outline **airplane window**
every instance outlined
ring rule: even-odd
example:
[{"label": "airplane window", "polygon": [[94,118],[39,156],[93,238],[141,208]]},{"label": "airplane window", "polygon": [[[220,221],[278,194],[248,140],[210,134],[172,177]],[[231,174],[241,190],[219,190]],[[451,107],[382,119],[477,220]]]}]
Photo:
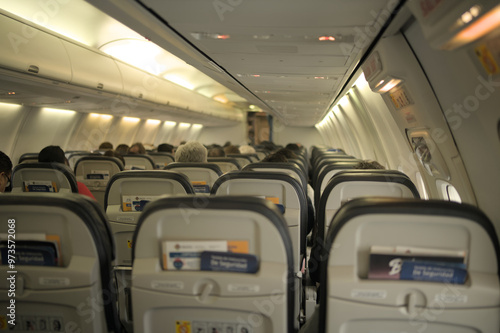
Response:
[{"label": "airplane window", "polygon": [[462,202],[461,198],[458,192],[454,186],[447,182],[442,180],[437,180],[436,184],[440,193],[440,196],[445,200],[452,201],[460,203]]}]

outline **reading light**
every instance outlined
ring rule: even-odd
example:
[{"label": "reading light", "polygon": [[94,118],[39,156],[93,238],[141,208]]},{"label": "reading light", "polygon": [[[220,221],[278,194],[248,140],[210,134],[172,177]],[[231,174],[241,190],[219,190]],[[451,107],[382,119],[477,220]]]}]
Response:
[{"label": "reading light", "polygon": [[100,114],[94,113],[90,113],[89,116],[93,118],[97,118],[100,117]]},{"label": "reading light", "polygon": [[171,121],[166,121],[165,120],[164,125],[168,126],[172,126],[172,127],[176,125],[178,123]]},{"label": "reading light", "polygon": [[192,127],[194,129],[200,129],[204,126],[201,124],[193,124]]},{"label": "reading light", "polygon": [[[500,5],[498,5],[480,18],[456,34],[451,40],[444,44],[442,48],[448,50],[452,50],[478,39],[494,30],[500,26]],[[462,25],[471,21],[471,17],[475,17],[479,15],[481,9],[477,6],[474,6],[462,15],[458,22],[463,24]],[[465,21],[469,19],[469,21]]]},{"label": "reading light", "polygon": [[385,79],[378,82],[378,84],[373,88],[373,92],[384,93],[389,91],[403,82],[403,80],[391,77],[389,77]]},{"label": "reading light", "polygon": [[317,39],[320,41],[334,41],[337,39],[333,36],[321,36]]},{"label": "reading light", "polygon": [[101,113],[101,118],[107,120],[108,120],[114,117],[112,115],[102,114]]},{"label": "reading light", "polygon": [[188,128],[192,125],[189,123],[180,123],[179,126],[181,128]]}]

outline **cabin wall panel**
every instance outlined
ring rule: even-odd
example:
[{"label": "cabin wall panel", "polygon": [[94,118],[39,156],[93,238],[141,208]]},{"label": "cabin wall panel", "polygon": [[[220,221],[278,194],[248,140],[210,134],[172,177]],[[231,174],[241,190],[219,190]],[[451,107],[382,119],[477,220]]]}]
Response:
[{"label": "cabin wall panel", "polygon": [[480,66],[474,54],[474,49],[481,41],[451,52],[431,49],[423,36],[419,26],[415,24],[408,28],[405,35],[418,58],[424,70],[445,115],[455,143],[459,151],[472,186],[479,206],[496,224],[497,232],[500,232],[500,211],[498,207],[498,200],[500,196],[500,144],[497,129],[497,125],[500,118],[499,108],[500,102],[500,76],[488,77]]},{"label": "cabin wall panel", "polygon": [[117,143],[112,140],[108,140],[110,127],[113,121],[113,116],[94,114],[83,114],[80,122],[72,136],[66,150],[84,150],[89,151],[96,150],[102,142],[109,141],[116,147]]},{"label": "cabin wall panel", "polygon": [[32,152],[38,152],[43,148],[49,145],[57,145],[66,150],[75,127],[81,118],[82,114],[72,111],[63,112],[40,108],[31,108],[26,116],[26,120],[18,130],[18,138],[14,148],[14,152],[12,158],[16,162],[23,153]]},{"label": "cabin wall panel", "polygon": [[[19,105],[9,104],[0,103],[0,150],[12,158],[17,153],[15,150],[15,145],[19,135],[19,130],[24,120],[26,115],[29,111],[28,108]],[[17,164],[17,159],[12,159],[13,164]]]},{"label": "cabin wall panel", "polygon": [[161,123],[159,123],[148,121],[144,121],[146,122],[141,122],[135,139],[135,142],[140,142],[144,144],[146,146],[153,146],[155,141],[155,139],[159,131]]},{"label": "cabin wall panel", "polygon": [[156,147],[160,144],[165,143],[173,144],[172,142],[174,141],[176,134],[177,123],[168,121],[161,123],[159,130],[154,142],[155,147]]},{"label": "cabin wall panel", "polygon": [[343,109],[345,117],[351,126],[354,135],[359,146],[360,154],[359,158],[363,159],[376,160],[375,155],[373,147],[373,142],[370,138],[370,134],[368,128],[365,127],[361,119],[360,115],[361,111],[357,109],[348,95],[347,94],[345,103],[340,102],[342,110]]}]

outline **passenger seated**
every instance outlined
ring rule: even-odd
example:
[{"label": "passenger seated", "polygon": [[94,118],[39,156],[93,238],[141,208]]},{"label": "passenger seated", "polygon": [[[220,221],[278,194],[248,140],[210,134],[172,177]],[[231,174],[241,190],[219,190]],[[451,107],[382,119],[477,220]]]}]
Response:
[{"label": "passenger seated", "polygon": [[116,157],[117,158],[125,165],[125,160],[121,154],[115,150],[107,150],[104,154],[104,156],[112,157]]},{"label": "passenger seated", "polygon": [[99,147],[98,150],[113,150],[113,144],[109,142],[102,142]]},{"label": "passenger seated", "polygon": [[230,145],[225,147],[224,146],[224,151],[226,155],[237,154],[241,154],[241,153],[238,147],[234,145]]},{"label": "passenger seated", "polygon": [[1,151],[0,152],[0,193],[6,192],[10,192],[11,183],[12,167],[12,163],[10,159],[6,154]]},{"label": "passenger seated", "polygon": [[385,167],[378,162],[377,161],[369,160],[363,160],[353,167],[353,169],[385,169]]},{"label": "passenger seated", "polygon": [[190,141],[178,147],[175,153],[175,162],[196,162],[207,163],[207,150],[200,142],[194,141]]},{"label": "passenger seated", "polygon": [[226,155],[223,148],[221,147],[213,147],[208,150],[208,157],[225,157]]},{"label": "passenger seated", "polygon": [[116,148],[116,152],[122,155],[124,155],[128,154],[129,146],[125,144],[119,144]]},{"label": "passenger seated", "polygon": [[[38,162],[50,163],[54,162],[59,163],[66,164],[64,165],[70,166],[64,152],[59,146],[47,146],[41,150],[38,156]],[[78,189],[78,193],[89,197],[95,200],[95,198],[85,184],[77,181]]]},{"label": "passenger seated", "polygon": [[157,150],[159,152],[174,153],[174,146],[170,144],[166,143],[165,143],[158,145]]},{"label": "passenger seated", "polygon": [[131,146],[130,147],[128,151],[128,154],[146,154],[146,150],[143,144],[139,142],[135,143]]},{"label": "passenger seated", "polygon": [[255,154],[256,152],[255,150],[252,146],[248,145],[243,145],[239,147],[239,152],[242,154]]}]

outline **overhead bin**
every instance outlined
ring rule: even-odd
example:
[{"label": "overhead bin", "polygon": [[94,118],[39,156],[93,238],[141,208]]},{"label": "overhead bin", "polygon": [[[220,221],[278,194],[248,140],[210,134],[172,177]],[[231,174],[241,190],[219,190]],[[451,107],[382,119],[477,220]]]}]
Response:
[{"label": "overhead bin", "polygon": [[156,101],[156,95],[159,90],[160,83],[160,79],[150,74],[115,59],[115,62],[122,76],[123,82],[123,95],[149,101]]},{"label": "overhead bin", "polygon": [[0,30],[3,32],[0,36],[0,66],[6,68],[24,73],[29,73],[38,76],[65,82],[71,82],[71,64],[66,51],[60,39],[43,31],[26,24],[16,19],[4,15],[5,12],[0,12]]},{"label": "overhead bin", "polygon": [[98,51],[97,52],[82,45],[78,45],[74,43],[63,40],[61,40],[71,60],[72,78],[70,83],[76,85],[92,88],[102,91],[117,93],[122,93],[123,89],[122,78],[117,65],[114,59]]}]

